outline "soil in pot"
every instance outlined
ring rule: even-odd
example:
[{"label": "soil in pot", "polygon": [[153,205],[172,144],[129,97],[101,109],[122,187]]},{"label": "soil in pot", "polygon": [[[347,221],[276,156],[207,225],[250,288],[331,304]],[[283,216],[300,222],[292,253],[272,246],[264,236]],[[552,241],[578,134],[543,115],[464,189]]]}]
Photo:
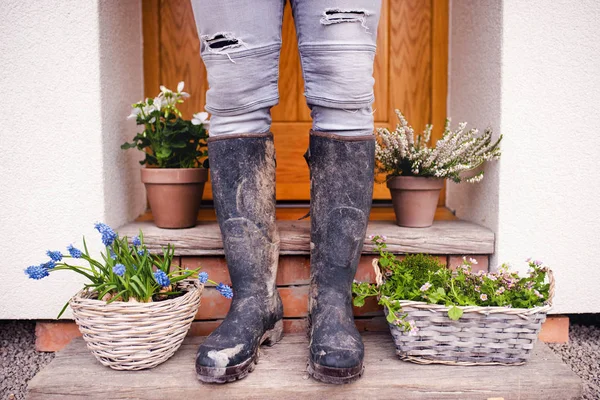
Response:
[{"label": "soil in pot", "polygon": [[432,226],[441,189],[443,188],[444,182],[444,178],[434,178],[407,176],[396,176],[387,181],[387,185],[390,190],[397,224],[404,227],[427,227]]},{"label": "soil in pot", "polygon": [[155,224],[160,228],[177,229],[192,227],[196,225],[198,211],[200,207],[205,184],[208,178],[208,170],[203,168],[185,168],[179,169],[157,168],[142,168],[141,173],[142,181],[145,185]]}]

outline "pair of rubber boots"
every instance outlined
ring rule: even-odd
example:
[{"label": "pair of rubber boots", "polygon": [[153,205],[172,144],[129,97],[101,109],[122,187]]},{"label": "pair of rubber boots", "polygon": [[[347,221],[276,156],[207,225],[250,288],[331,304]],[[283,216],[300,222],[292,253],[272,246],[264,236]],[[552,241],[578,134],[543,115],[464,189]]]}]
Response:
[{"label": "pair of rubber boots", "polygon": [[[234,296],[226,319],[199,347],[196,359],[196,369],[199,381],[213,383],[224,383],[241,379],[253,370],[258,360],[258,349],[261,344],[273,345],[281,339],[283,328],[283,306],[275,283],[279,252],[279,238],[275,222],[275,153],[272,134],[267,133],[218,136],[209,139],[210,169],[214,202],[222,235],[224,250],[234,292]],[[327,383],[347,383],[359,378],[363,371],[364,346],[354,323],[351,301],[351,288],[364,240],[372,198],[375,142],[373,136],[344,136],[312,131],[306,156],[311,174],[311,284],[309,298],[309,326],[310,348],[308,371],[314,378]]]}]

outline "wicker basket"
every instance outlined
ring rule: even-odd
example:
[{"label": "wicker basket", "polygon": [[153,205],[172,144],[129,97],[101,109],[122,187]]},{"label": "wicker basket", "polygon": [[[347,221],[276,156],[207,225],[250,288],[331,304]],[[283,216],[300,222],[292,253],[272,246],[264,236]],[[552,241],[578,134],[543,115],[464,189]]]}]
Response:
[{"label": "wicker basket", "polygon": [[[407,320],[414,320],[419,331],[412,334],[393,324],[388,324],[395,342],[397,355],[403,360],[423,364],[478,365],[523,365],[529,358],[547,313],[551,308],[555,287],[553,275],[550,270],[548,274],[550,284],[548,301],[546,305],[529,309],[498,307],[462,306],[463,314],[459,320],[451,320],[447,315],[449,308],[443,305],[414,301],[398,301]],[[377,284],[381,285],[383,281],[378,265],[378,259],[374,259],[373,264],[377,277]],[[389,311],[385,308],[386,316]]]},{"label": "wicker basket", "polygon": [[120,302],[107,303],[93,298],[97,293],[81,290],[69,302],[77,324],[89,349],[101,364],[117,370],[138,370],[152,368],[162,363],[171,357],[180,346],[190,327],[199,307],[203,285],[197,280],[185,280],[177,284],[176,289],[186,293],[176,298],[148,303]]}]

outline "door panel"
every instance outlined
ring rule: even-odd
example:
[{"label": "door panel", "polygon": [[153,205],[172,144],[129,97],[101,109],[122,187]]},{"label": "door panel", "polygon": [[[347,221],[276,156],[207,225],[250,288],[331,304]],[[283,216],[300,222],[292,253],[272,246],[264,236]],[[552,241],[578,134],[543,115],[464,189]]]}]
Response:
[{"label": "door panel", "polygon": [[[440,125],[445,118],[447,76],[448,0],[383,0],[382,14],[378,32],[378,45],[374,70],[376,99],[374,105],[376,126],[393,128],[396,124],[395,108],[400,108],[418,132],[431,120]],[[144,61],[146,97],[155,96],[161,83],[173,89],[181,79],[186,82],[186,90],[193,95],[180,107],[186,118],[204,109],[207,86],[205,69],[199,54],[199,43],[191,6],[189,0],[143,0],[144,22]],[[272,109],[273,125],[277,155],[277,200],[309,200],[308,169],[302,156],[308,146],[308,132],[310,128],[310,113],[304,98],[303,83],[291,10],[287,3],[284,15],[279,87],[280,103]],[[390,195],[385,185],[375,184],[374,199],[389,199]],[[434,131],[434,141],[442,133],[439,126]],[[210,185],[207,185],[206,197],[211,198]]]}]

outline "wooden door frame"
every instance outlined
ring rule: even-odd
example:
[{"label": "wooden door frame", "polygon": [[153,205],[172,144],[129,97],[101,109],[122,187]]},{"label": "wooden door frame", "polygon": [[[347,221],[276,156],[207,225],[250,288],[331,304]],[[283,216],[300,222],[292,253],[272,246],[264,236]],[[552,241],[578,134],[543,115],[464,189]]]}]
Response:
[{"label": "wooden door frame", "polygon": [[[431,77],[431,121],[437,128],[432,135],[432,140],[436,141],[441,138],[442,130],[447,114],[448,73],[449,15],[449,0],[420,0],[424,1],[431,1],[432,17],[431,54],[431,66],[432,70]],[[153,96],[160,84],[160,0],[142,0],[143,53],[144,69],[144,93],[146,97]],[[439,206],[445,205],[446,191],[444,187],[440,196]]]}]

